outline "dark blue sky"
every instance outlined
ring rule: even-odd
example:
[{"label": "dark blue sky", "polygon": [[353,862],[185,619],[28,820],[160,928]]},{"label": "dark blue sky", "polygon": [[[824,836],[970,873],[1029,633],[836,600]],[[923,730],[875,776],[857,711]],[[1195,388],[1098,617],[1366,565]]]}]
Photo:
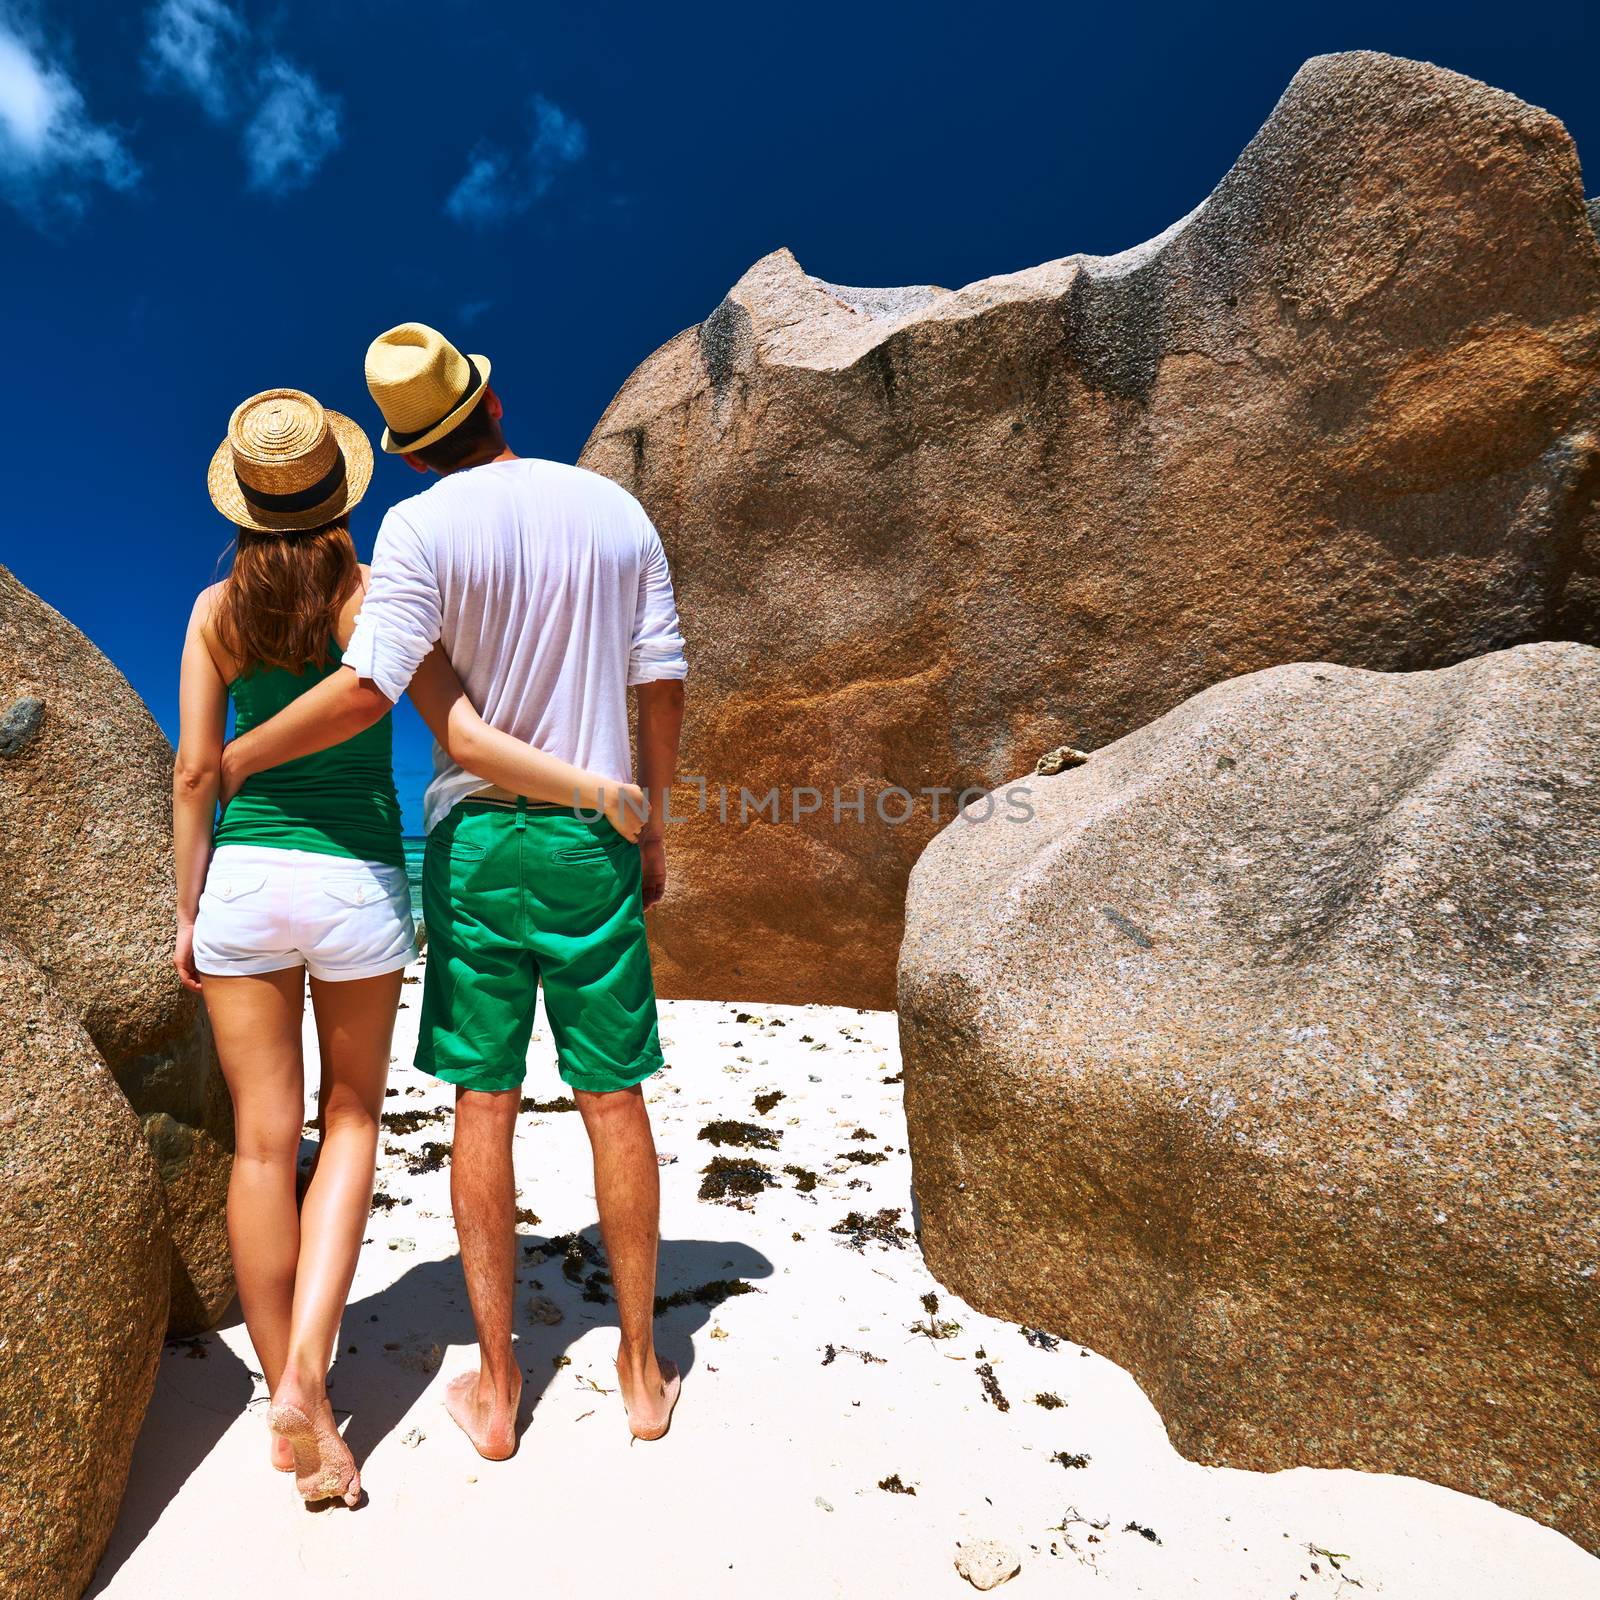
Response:
[{"label": "dark blue sky", "polygon": [[[187,610],[230,538],[204,493],[205,466],[237,401],[263,387],[296,385],[377,430],[360,371],[366,342],[385,326],[415,317],[492,356],[514,448],[570,461],[627,373],[660,343],[706,315],[752,260],[783,244],[818,276],[850,284],[961,283],[1079,251],[1112,253],[1157,233],[1204,197],[1258,127],[1302,60],[1325,51],[1367,47],[1430,60],[1494,83],[1558,114],[1583,150],[1600,148],[1600,108],[1592,85],[1600,28],[1584,4],[1270,7],[881,4],[806,8],[708,4],[467,5],[455,0],[164,0],[151,7],[0,2],[0,270],[6,307],[0,429],[9,456],[0,558],[108,652],[174,735],[178,647]],[[384,506],[421,485],[404,465],[383,458],[353,531],[365,557]],[[405,710],[397,759],[411,823],[427,768],[426,735]]]}]

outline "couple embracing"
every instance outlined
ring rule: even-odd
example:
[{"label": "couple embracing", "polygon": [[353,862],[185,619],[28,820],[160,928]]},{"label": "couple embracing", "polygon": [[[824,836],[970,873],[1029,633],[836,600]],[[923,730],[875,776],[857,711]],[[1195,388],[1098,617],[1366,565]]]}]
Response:
[{"label": "couple embracing", "polygon": [[[652,1329],[659,1204],[658,1169],[641,1082],[662,1065],[644,913],[665,892],[664,797],[674,778],[686,668],[668,567],[656,530],[626,490],[580,468],[516,456],[507,445],[489,363],[414,322],[383,333],[367,351],[366,382],[385,422],[383,448],[437,481],[386,513],[370,569],[358,564],[347,523],[371,481],[373,450],[360,426],[297,390],[269,390],[240,404],[209,467],[210,497],[237,532],[231,572],[198,596],[184,642],[175,798],[178,973],[204,997],[235,1111],[236,1146],[227,1214],[241,1307],[271,1395],[272,1459],[308,1500],[360,1500],[359,1471],[335,1424],[325,1384],[370,1208],[381,1111],[404,967],[417,957],[392,766],[390,708],[407,692],[436,737],[435,774],[427,790],[423,912],[430,942],[415,1065],[457,1087],[450,1195],[479,1346],[479,1367],[449,1383],[445,1404],[483,1457],[513,1454],[522,1377],[511,1345],[515,1263],[513,1137],[539,983],[558,1058],[591,1139],[598,1210],[620,1317],[619,1388],[634,1436],[660,1438],[678,1397],[678,1373],[654,1352]],[[302,1017],[308,980],[321,1057],[320,1148],[302,1201],[296,1192],[303,1103]],[[636,692],[640,779],[634,784],[626,690]]]}]

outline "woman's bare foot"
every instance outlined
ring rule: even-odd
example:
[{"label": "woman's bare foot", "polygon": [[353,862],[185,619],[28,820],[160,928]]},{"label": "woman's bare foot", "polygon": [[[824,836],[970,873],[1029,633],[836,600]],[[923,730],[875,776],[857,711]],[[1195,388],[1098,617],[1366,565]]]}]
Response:
[{"label": "woman's bare foot", "polygon": [[449,1414],[467,1436],[481,1457],[493,1461],[505,1460],[514,1454],[517,1447],[516,1421],[521,1389],[520,1369],[514,1378],[515,1387],[509,1396],[503,1397],[483,1384],[480,1372],[464,1373],[447,1384],[444,1404]]},{"label": "woman's bare foot", "polygon": [[338,1431],[326,1394],[312,1395],[286,1377],[275,1394],[267,1417],[274,1437],[290,1446],[297,1491],[307,1503],[337,1498],[353,1509],[359,1502],[362,1494],[358,1470],[354,1458]]},{"label": "woman's bare foot", "polygon": [[270,1454],[271,1466],[277,1471],[287,1473],[295,1471],[295,1463],[292,1447],[287,1439],[274,1433],[269,1435],[271,1443]]},{"label": "woman's bare foot", "polygon": [[634,1438],[649,1441],[658,1440],[667,1433],[681,1389],[681,1377],[674,1362],[651,1357],[642,1373],[630,1373],[619,1354],[617,1365],[619,1385],[630,1430]]}]

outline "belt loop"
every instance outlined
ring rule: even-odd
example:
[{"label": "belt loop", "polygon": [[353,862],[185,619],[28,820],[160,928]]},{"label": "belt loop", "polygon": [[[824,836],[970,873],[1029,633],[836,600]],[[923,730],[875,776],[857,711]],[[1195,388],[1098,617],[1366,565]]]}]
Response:
[{"label": "belt loop", "polygon": [[518,796],[516,807],[516,828],[519,832],[524,831],[526,823],[527,805],[526,797]]}]

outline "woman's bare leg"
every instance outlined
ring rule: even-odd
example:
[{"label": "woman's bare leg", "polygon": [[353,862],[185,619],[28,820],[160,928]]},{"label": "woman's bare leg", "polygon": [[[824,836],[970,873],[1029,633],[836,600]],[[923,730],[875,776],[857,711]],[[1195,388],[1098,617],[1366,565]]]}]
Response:
[{"label": "woman's bare leg", "polygon": [[381,1111],[403,974],[400,970],[376,978],[346,982],[310,981],[322,1061],[321,1148],[300,1214],[298,1259],[286,1353],[280,1379],[273,1389],[274,1409],[289,1407],[305,1416],[322,1440],[323,1471],[329,1470],[328,1454],[342,1455],[343,1497],[352,1505],[360,1496],[359,1478],[337,1435],[325,1383],[370,1210]]},{"label": "woman's bare leg", "polygon": [[297,967],[255,976],[237,977],[203,976],[203,992],[223,1073],[231,1092],[235,1113],[235,1153],[228,1198],[228,1228],[238,1290],[249,1333],[269,1389],[277,1387],[288,1357],[299,1244],[296,1179],[304,1100],[301,1030],[304,998],[304,969]]}]

